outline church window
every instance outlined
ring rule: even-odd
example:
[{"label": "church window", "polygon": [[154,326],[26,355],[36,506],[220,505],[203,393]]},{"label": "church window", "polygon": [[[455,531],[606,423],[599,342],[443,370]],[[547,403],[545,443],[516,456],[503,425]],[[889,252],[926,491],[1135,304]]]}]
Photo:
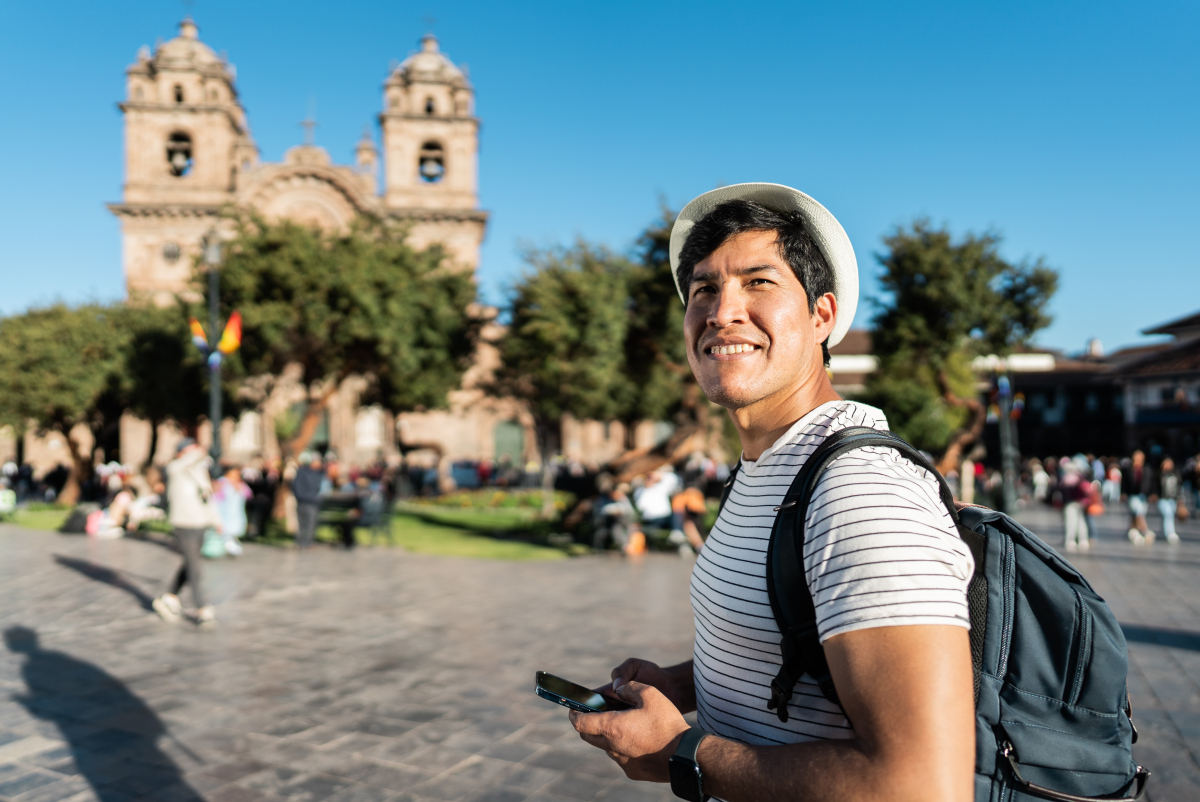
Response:
[{"label": "church window", "polygon": [[170,133],[167,144],[167,158],[170,171],[173,176],[180,177],[187,175],[191,171],[193,164],[192,141],[188,134],[181,132]]},{"label": "church window", "polygon": [[430,97],[426,99],[425,107],[425,111],[426,115],[430,116],[434,115],[435,111],[434,99]]},{"label": "church window", "polygon": [[183,89],[181,85],[175,85],[173,90],[174,94],[174,99],[177,104],[182,104],[184,101],[184,93]]},{"label": "church window", "polygon": [[169,242],[164,245],[162,254],[165,261],[169,263],[174,263],[180,258],[181,252],[179,245],[173,242]]},{"label": "church window", "polygon": [[430,141],[423,144],[420,151],[419,160],[419,174],[424,181],[430,183],[437,183],[444,177],[445,168],[443,148],[439,143]]},{"label": "church window", "polygon": [[397,111],[400,107],[400,96],[394,93],[390,98],[390,108]]}]

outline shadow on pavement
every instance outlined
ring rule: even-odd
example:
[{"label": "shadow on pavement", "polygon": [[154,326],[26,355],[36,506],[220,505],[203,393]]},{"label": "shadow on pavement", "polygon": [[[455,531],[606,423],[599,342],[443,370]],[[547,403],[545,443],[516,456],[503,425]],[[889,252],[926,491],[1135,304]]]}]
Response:
[{"label": "shadow on pavement", "polygon": [[1173,648],[1194,651],[1200,651],[1200,632],[1135,625],[1123,624],[1121,626],[1127,641],[1157,645]]},{"label": "shadow on pavement", "polygon": [[142,797],[171,800],[175,802],[203,802],[203,798],[184,779],[180,768],[158,746],[159,737],[170,734],[157,715],[122,683],[97,666],[60,652],[41,649],[36,631],[16,625],[5,630],[4,635],[8,650],[27,655],[21,670],[28,694],[13,696],[35,717],[54,722],[68,743],[76,769],[89,782],[97,798],[103,802],[116,802]]},{"label": "shadow on pavement", "polygon": [[145,610],[152,611],[152,597],[139,587],[127,579],[118,571],[88,561],[56,554],[53,559],[59,564],[76,571],[91,579],[107,584],[125,591],[136,598]]}]

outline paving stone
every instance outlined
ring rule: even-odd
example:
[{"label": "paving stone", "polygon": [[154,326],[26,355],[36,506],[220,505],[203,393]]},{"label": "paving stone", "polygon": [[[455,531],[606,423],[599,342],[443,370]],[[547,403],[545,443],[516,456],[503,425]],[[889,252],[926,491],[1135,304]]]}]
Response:
[{"label": "paving stone", "polygon": [[19,796],[19,802],[62,802],[90,792],[91,787],[87,780],[79,776],[66,777],[24,792]]},{"label": "paving stone", "polygon": [[16,773],[0,782],[0,796],[14,797],[29,791],[58,781],[64,778],[60,775],[41,769],[31,769],[24,772]]},{"label": "paving stone", "polygon": [[538,750],[541,746],[512,742],[501,741],[492,744],[480,752],[481,755],[506,760],[516,763],[523,760]]},{"label": "paving stone", "polygon": [[[584,558],[554,563],[506,563],[423,556],[382,548],[340,552],[319,548],[301,558],[292,551],[248,544],[243,558],[207,563],[207,582],[222,621],[213,632],[163,624],[128,588],[153,597],[178,566],[178,554],[150,540],[97,541],[0,525],[0,629],[22,626],[38,634],[37,648],[0,652],[0,789],[12,782],[35,802],[154,799],[159,802],[325,799],[334,802],[515,802],[526,799],[567,802],[654,802],[671,799],[667,786],[629,782],[606,756],[577,738],[561,709],[530,693],[533,671],[543,668],[583,683],[603,683],[614,665],[632,654],[670,664],[690,657],[693,631],[687,591],[691,562],[653,553],[637,564],[610,558]],[[1130,638],[1130,688],[1141,739],[1134,756],[1152,770],[1151,802],[1200,798],[1200,522],[1183,525],[1184,544],[1136,549],[1123,540],[1125,521],[1119,509],[1101,519],[1101,539],[1090,554],[1071,557],[1125,624],[1141,627]],[[1019,518],[1054,546],[1062,543],[1061,513],[1035,508]]]}]

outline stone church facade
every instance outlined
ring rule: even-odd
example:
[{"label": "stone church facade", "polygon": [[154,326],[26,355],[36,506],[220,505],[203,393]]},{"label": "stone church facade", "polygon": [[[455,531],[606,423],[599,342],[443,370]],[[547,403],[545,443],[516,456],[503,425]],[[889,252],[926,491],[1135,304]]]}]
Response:
[{"label": "stone church facade", "polygon": [[[257,211],[269,219],[287,219],[331,230],[345,229],[358,214],[370,213],[402,220],[410,225],[410,243],[419,248],[441,242],[458,268],[476,270],[488,216],[478,205],[478,119],[474,115],[474,92],[466,73],[441,52],[436,38],[426,34],[417,50],[391,71],[385,81],[379,122],[381,153],[368,131],[355,148],[355,164],[340,166],[310,140],[287,151],[281,164],[262,161],[238,94],[235,69],[200,39],[197,24],[186,18],[177,36],[152,52],[144,47],[127,71],[126,97],[120,105],[125,124],[125,182],[122,202],[108,205],[121,224],[123,272],[131,302],[167,303],[187,289],[195,259],[206,237],[227,225],[220,212],[231,205]],[[432,446],[424,452],[444,468],[453,460],[510,458],[516,465],[536,455],[531,420],[516,403],[486,397],[478,387],[499,360],[493,343],[502,330],[492,323],[461,388],[451,393],[449,410],[393,416],[357,404],[361,383],[348,379],[334,396],[317,439],[351,464],[396,457],[398,441]],[[259,410],[222,426],[223,453],[240,463],[280,456],[273,419],[304,402],[304,389],[284,384]],[[573,440],[595,460],[619,452],[625,434],[597,424],[576,424]],[[121,462],[137,464],[145,460],[150,441],[149,424],[127,416],[121,426]],[[179,432],[161,430],[156,461],[166,460]]]}]

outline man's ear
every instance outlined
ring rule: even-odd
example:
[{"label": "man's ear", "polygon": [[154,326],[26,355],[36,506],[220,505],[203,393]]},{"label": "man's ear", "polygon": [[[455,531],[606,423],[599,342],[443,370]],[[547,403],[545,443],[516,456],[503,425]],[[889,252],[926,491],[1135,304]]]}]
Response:
[{"label": "man's ear", "polygon": [[826,293],[816,300],[812,313],[818,342],[823,342],[830,336],[836,323],[838,306],[835,296],[831,293]]}]

